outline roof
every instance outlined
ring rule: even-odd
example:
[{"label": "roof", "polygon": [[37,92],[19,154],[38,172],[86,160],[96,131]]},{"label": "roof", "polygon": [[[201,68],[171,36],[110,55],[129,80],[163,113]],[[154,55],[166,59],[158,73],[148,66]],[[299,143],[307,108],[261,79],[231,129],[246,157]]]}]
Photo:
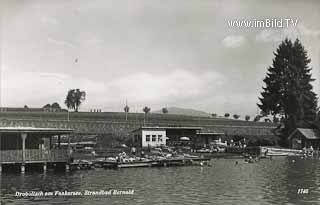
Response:
[{"label": "roof", "polygon": [[200,135],[223,135],[226,133],[220,132],[201,132],[196,134]]},{"label": "roof", "polygon": [[150,127],[152,126],[143,126],[139,128],[132,131],[133,132],[140,130],[171,130],[175,129],[194,130],[200,130],[203,128],[201,127],[177,127],[179,126],[175,127],[171,127],[167,126],[163,127],[156,126]]},{"label": "roof", "polygon": [[291,139],[295,134],[299,132],[300,133],[307,139],[320,139],[320,131],[315,129],[298,128],[293,132],[293,134],[292,132],[288,138],[289,139]]},{"label": "roof", "polygon": [[[96,145],[96,142],[90,141],[86,141],[88,142],[76,142],[68,143],[64,142],[63,144],[61,141],[60,145],[69,145],[67,144],[74,145]],[[56,144],[58,144],[57,142]]]},{"label": "roof", "polygon": [[52,134],[68,134],[73,132],[73,130],[71,129],[67,129],[49,128],[44,128],[26,127],[0,127],[0,133],[35,133]]}]

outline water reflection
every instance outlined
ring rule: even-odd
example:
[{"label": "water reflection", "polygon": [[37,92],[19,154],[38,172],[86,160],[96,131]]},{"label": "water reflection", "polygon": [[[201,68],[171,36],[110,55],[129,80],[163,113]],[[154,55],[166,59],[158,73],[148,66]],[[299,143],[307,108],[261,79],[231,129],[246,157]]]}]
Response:
[{"label": "water reflection", "polygon": [[[264,160],[251,164],[245,163],[241,159],[237,165],[236,160],[226,159],[217,159],[212,161],[213,167],[179,167],[145,168],[110,170],[101,169],[68,173],[57,173],[49,172],[45,174],[35,173],[27,173],[23,176],[19,174],[1,174],[1,192],[3,200],[8,204],[51,204],[164,204],[258,204],[290,203],[294,204],[308,202],[314,203],[319,201],[320,191],[319,186],[320,168],[318,159],[308,160],[297,158],[292,163],[292,158],[281,157],[270,160]],[[47,198],[41,197],[18,198],[13,195],[17,191],[65,191],[82,191],[86,190],[97,191],[111,189],[134,189],[136,193],[132,196],[115,196],[51,197]],[[296,194],[299,188],[309,189],[309,194]]]}]

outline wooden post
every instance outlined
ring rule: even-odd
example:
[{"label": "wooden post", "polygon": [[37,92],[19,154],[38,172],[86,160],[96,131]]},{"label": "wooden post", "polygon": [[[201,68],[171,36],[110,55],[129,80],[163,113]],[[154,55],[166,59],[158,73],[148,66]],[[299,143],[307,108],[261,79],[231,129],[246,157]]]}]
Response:
[{"label": "wooden post", "polygon": [[43,166],[43,171],[46,172],[47,170],[47,163],[44,163]]},{"label": "wooden post", "polygon": [[25,157],[26,159],[25,152],[25,143],[27,135],[27,133],[21,133],[22,145],[22,162],[25,163]]},{"label": "wooden post", "polygon": [[49,145],[50,143],[49,147],[51,151],[52,147],[52,137],[51,135],[49,139],[50,139]]},{"label": "wooden post", "polygon": [[23,162],[21,165],[21,173],[24,174],[25,172],[25,164]]},{"label": "wooden post", "polygon": [[58,149],[60,149],[61,135],[58,135]]},{"label": "wooden post", "polygon": [[68,137],[68,150],[72,149],[71,148],[70,141],[70,134]]}]

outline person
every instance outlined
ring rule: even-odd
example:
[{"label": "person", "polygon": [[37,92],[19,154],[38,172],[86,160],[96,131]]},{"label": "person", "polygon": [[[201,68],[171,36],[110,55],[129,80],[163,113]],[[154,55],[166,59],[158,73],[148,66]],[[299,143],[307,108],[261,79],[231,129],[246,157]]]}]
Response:
[{"label": "person", "polygon": [[312,144],[310,147],[310,153],[312,157],[313,155],[314,150]]},{"label": "person", "polygon": [[303,147],[302,151],[303,149],[303,158],[306,158],[307,156],[307,148],[305,147]]},{"label": "person", "polygon": [[267,149],[269,148],[267,148],[264,154],[266,157],[267,155],[269,150]]},{"label": "person", "polygon": [[136,148],[133,146],[131,149],[131,151],[132,155],[136,155]]},{"label": "person", "polygon": [[307,149],[305,148],[307,147],[302,147],[304,148],[302,149],[305,154]]},{"label": "person", "polygon": [[260,159],[258,155],[255,156],[255,160],[257,163]]}]

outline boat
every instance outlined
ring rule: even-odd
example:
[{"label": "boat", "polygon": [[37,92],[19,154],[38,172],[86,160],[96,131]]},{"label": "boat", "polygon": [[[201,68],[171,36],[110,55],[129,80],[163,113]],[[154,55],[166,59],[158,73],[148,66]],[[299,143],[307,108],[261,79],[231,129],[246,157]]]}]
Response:
[{"label": "boat", "polygon": [[284,153],[279,152],[275,153],[269,153],[265,156],[270,156],[268,157],[273,156],[289,156],[289,154],[288,153]]},{"label": "boat", "polygon": [[140,158],[134,158],[126,159],[122,161],[118,161],[114,158],[115,159],[108,158],[108,159],[104,161],[102,166],[105,168],[125,168],[142,167],[148,167],[152,166],[152,160]]},{"label": "boat", "polygon": [[71,164],[70,162],[71,169],[74,170],[83,170],[92,169],[93,167],[93,163],[91,161],[85,160],[74,160]]}]

